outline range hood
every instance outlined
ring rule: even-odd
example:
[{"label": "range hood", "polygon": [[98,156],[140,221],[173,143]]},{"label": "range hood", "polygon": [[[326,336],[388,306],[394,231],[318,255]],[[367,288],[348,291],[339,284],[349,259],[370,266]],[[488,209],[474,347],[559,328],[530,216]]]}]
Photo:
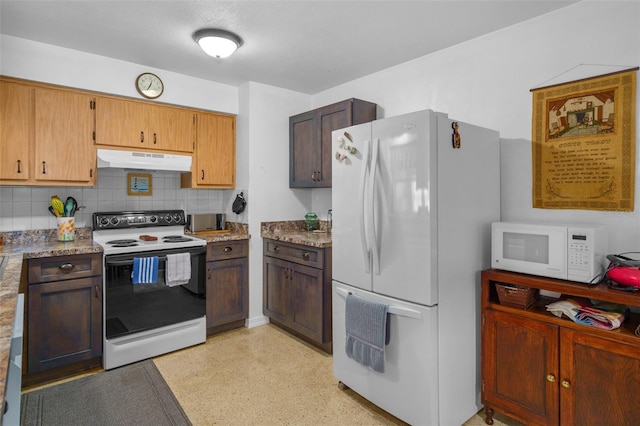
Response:
[{"label": "range hood", "polygon": [[188,172],[191,171],[192,156],[145,152],[102,149],[97,149],[97,158],[98,168],[115,168],[145,170]]}]

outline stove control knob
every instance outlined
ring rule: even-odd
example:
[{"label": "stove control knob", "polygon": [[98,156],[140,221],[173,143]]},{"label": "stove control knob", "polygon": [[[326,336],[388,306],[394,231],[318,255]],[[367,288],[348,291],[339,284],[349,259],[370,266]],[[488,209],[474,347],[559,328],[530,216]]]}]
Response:
[{"label": "stove control knob", "polygon": [[173,220],[176,222],[180,222],[181,220],[181,214],[174,214],[173,216]]},{"label": "stove control knob", "polygon": [[152,215],[152,216],[149,217],[149,221],[152,223],[156,223],[157,221],[157,217]]},{"label": "stove control knob", "polygon": [[116,217],[112,217],[110,221],[112,225],[117,225],[119,221],[120,220]]},{"label": "stove control knob", "polygon": [[169,223],[173,220],[172,219],[171,215],[166,215],[164,218],[167,223]]},{"label": "stove control knob", "polygon": [[101,219],[100,217],[100,225],[103,226],[104,226],[108,225],[109,221],[110,220],[106,217],[102,217]]}]

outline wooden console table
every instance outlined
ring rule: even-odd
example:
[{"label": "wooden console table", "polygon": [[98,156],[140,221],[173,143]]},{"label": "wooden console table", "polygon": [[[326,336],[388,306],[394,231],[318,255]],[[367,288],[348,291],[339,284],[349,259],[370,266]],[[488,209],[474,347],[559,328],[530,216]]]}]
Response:
[{"label": "wooden console table", "polygon": [[[640,294],[610,289],[604,284],[592,285],[496,270],[482,271],[481,307],[482,311],[482,373],[481,384],[487,424],[492,425],[494,409],[525,424],[554,425],[640,425],[640,338],[633,333],[640,322]],[[545,305],[558,300],[540,295],[531,307],[523,309],[501,305],[495,284],[508,284],[550,291],[567,295],[623,304],[630,307],[632,312],[619,329],[609,331],[574,322],[566,317],[559,318],[546,311]]]}]

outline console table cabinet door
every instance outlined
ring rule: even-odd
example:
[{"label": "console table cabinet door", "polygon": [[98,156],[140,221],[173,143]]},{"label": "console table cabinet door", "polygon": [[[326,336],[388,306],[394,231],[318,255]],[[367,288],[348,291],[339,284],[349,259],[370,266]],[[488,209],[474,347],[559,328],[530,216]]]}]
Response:
[{"label": "console table cabinet door", "polygon": [[563,329],[561,333],[561,369],[560,382],[561,424],[566,425],[640,425],[640,347],[596,337],[589,334]]},{"label": "console table cabinet door", "polygon": [[483,396],[488,406],[498,406],[507,414],[512,413],[522,418],[526,418],[533,424],[557,425],[559,420],[558,385],[558,327],[501,312],[488,311],[484,314],[482,367],[483,373]]}]

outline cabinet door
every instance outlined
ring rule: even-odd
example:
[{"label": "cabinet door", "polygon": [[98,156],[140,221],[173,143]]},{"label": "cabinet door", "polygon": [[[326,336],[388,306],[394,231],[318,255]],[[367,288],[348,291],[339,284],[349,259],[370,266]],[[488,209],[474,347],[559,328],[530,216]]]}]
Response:
[{"label": "cabinet door", "polygon": [[224,188],[233,188],[235,184],[235,117],[213,114],[205,114],[201,113],[196,116],[196,160],[195,177],[197,185],[213,186]]},{"label": "cabinet door", "polygon": [[324,342],[323,329],[323,270],[296,264],[290,264],[293,269],[293,273],[290,277],[290,289],[292,309],[291,328],[319,342]]},{"label": "cabinet door", "polygon": [[150,135],[148,126],[149,114],[149,106],[143,103],[118,99],[107,98],[98,97],[96,101],[96,136],[95,143],[98,145],[135,148],[139,149],[144,148],[149,148],[153,135]]},{"label": "cabinet door", "polygon": [[346,101],[320,108],[318,122],[320,127],[319,146],[318,156],[319,162],[315,181],[317,187],[332,187],[332,158],[333,154],[331,150],[332,140],[332,131],[352,125],[352,101]]},{"label": "cabinet door", "polygon": [[35,179],[41,181],[59,181],[95,184],[95,175],[94,170],[96,166],[95,152],[93,144],[94,120],[94,97],[88,94],[53,89],[35,88]]},{"label": "cabinet door", "polygon": [[571,330],[561,329],[561,361],[560,390],[561,424],[572,425],[640,425],[640,347]]},{"label": "cabinet door", "polygon": [[248,318],[248,259],[244,257],[207,263],[206,311],[207,327],[212,327]]},{"label": "cabinet door", "polygon": [[482,330],[482,400],[488,409],[498,408],[506,414],[529,424],[558,424],[559,420],[558,384],[559,354],[558,340],[559,332],[556,326],[514,315],[489,310],[484,314]]},{"label": "cabinet door", "polygon": [[23,181],[29,179],[29,169],[30,165],[29,154],[29,149],[31,142],[31,119],[33,112],[33,88],[28,86],[0,81],[0,180],[10,180]]},{"label": "cabinet door", "polygon": [[316,174],[320,169],[320,147],[318,143],[320,136],[320,129],[317,124],[317,111],[313,110],[305,113],[290,117],[290,187],[316,187]]},{"label": "cabinet door", "polygon": [[87,278],[53,282],[42,284],[32,284],[28,286],[28,336],[27,361],[29,374],[101,356],[102,352],[102,300],[101,291],[102,281],[101,277]]},{"label": "cabinet door", "polygon": [[289,279],[292,274],[289,263],[275,258],[265,256],[263,268],[263,310],[266,315],[280,321],[288,321],[291,315],[291,309],[288,296],[289,288]]},{"label": "cabinet door", "polygon": [[191,111],[184,109],[162,106],[150,106],[149,123],[148,147],[154,149],[185,152],[193,152],[195,132],[194,118],[195,114]]}]

